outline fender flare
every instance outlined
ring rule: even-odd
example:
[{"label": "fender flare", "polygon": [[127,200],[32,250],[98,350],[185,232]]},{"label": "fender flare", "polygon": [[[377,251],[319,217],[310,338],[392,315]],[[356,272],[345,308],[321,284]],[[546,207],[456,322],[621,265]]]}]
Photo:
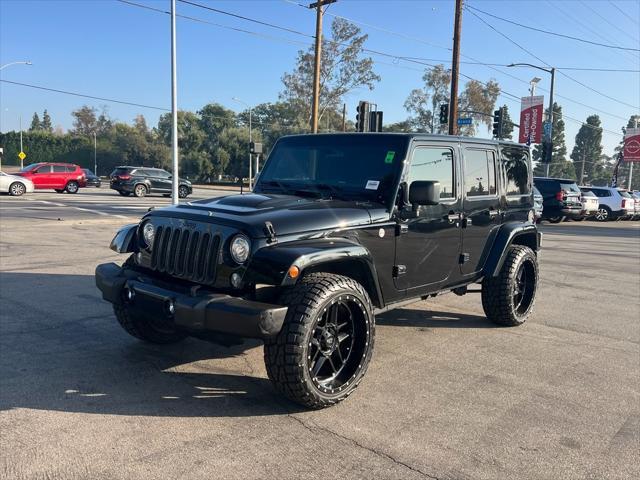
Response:
[{"label": "fender flare", "polygon": [[[253,256],[245,274],[244,279],[253,283],[262,283],[286,287],[294,285],[307,271],[327,271],[351,277],[362,283],[375,305],[383,305],[383,299],[374,263],[371,255],[367,248],[356,242],[342,238],[322,238],[288,242],[260,248]],[[288,274],[289,268],[295,265],[301,270],[297,278],[291,278]]]},{"label": "fender flare", "polygon": [[507,223],[501,227],[496,236],[484,267],[484,276],[498,276],[507,255],[508,246],[512,245],[520,245],[527,246],[536,252],[541,248],[541,243],[542,233],[538,231],[536,224]]}]

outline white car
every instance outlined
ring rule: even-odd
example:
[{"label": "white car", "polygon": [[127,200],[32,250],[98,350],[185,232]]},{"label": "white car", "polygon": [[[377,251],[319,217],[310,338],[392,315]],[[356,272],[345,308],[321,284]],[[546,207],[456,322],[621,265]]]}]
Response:
[{"label": "white car", "polygon": [[13,196],[20,196],[26,193],[32,193],[34,190],[34,185],[29,179],[14,175],[10,175],[0,171],[0,192],[4,193],[8,193]]},{"label": "white car", "polygon": [[606,221],[621,218],[629,218],[635,214],[635,200],[625,191],[617,188],[609,187],[597,187],[593,186],[588,188],[599,198],[599,207],[598,211],[595,215],[595,219],[599,221]]}]

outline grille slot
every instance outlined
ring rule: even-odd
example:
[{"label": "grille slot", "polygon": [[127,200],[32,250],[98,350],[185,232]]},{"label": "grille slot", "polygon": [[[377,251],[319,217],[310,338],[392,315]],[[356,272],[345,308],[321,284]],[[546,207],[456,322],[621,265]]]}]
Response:
[{"label": "grille slot", "polygon": [[166,226],[157,227],[151,261],[151,269],[187,280],[205,283],[213,283],[216,278],[217,257],[220,245],[220,237],[206,232],[195,231],[188,229],[173,228]]}]

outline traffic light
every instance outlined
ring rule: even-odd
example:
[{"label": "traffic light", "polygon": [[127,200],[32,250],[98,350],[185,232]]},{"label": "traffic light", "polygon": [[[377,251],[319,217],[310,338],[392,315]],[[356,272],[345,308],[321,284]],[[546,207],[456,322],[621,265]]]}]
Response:
[{"label": "traffic light", "polygon": [[356,123],[356,127],[358,132],[365,132],[369,131],[370,115],[370,103],[366,101],[360,101],[357,108]]},{"label": "traffic light", "polygon": [[440,111],[439,118],[440,124],[446,124],[448,123],[449,109],[449,105],[447,104],[441,104],[440,107]]},{"label": "traffic light", "polygon": [[547,142],[543,142],[541,146],[542,149],[542,153],[541,158],[542,163],[551,163],[552,157],[552,147],[551,143]]},{"label": "traffic light", "polygon": [[383,111],[374,111],[370,113],[370,118],[369,127],[368,131],[373,132],[382,132],[383,115]]},{"label": "traffic light", "polygon": [[503,107],[498,110],[494,111],[493,124],[493,136],[498,139],[501,139],[503,134],[503,128],[504,116]]}]

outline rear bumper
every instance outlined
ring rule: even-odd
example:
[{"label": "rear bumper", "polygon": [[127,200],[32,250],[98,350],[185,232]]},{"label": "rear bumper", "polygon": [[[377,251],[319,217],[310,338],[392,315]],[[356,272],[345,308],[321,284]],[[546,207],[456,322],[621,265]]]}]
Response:
[{"label": "rear bumper", "polygon": [[134,186],[133,184],[129,184],[117,183],[115,184],[111,183],[110,186],[111,189],[118,191],[130,192],[131,193],[133,192]]},{"label": "rear bumper", "polygon": [[288,307],[249,300],[220,293],[200,293],[183,289],[169,289],[165,285],[161,286],[151,278],[130,269],[121,267],[113,263],[97,265],[95,276],[96,285],[101,292],[104,299],[112,303],[124,305],[134,313],[145,317],[162,318],[177,327],[191,333],[216,332],[246,338],[256,338],[263,339],[275,336],[280,332]]}]

